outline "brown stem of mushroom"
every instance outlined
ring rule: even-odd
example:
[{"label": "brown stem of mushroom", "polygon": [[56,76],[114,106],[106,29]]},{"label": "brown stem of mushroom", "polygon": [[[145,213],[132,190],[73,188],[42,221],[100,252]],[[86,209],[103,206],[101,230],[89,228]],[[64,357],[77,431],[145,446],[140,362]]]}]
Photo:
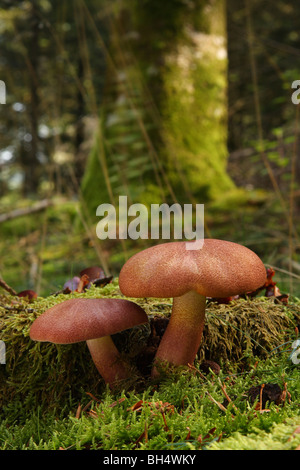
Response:
[{"label": "brown stem of mushroom", "polygon": [[192,364],[194,361],[201,342],[205,318],[206,297],[194,291],[190,291],[182,296],[173,299],[172,313],[167,327],[159,346],[155,357],[154,366],[152,370],[152,377],[159,376],[155,363],[165,361],[175,365],[183,365]]},{"label": "brown stem of mushroom", "polygon": [[119,352],[110,336],[107,336],[95,339],[87,340],[87,344],[94,363],[98,371],[105,381],[112,388],[117,385],[117,382],[128,378],[128,372],[129,368],[121,357]]}]

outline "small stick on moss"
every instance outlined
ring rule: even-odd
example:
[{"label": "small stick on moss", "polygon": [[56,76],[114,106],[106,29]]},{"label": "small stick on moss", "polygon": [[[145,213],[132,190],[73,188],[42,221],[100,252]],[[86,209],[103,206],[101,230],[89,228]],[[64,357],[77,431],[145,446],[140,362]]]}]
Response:
[{"label": "small stick on moss", "polygon": [[259,408],[260,412],[263,408],[262,403],[262,398],[263,390],[265,386],[265,384],[263,384],[261,385],[260,394]]},{"label": "small stick on moss", "polygon": [[232,403],[233,408],[237,411],[238,411],[238,409],[232,401],[228,394],[227,394],[226,390],[226,386],[221,382],[220,378],[218,378],[219,384],[220,382],[221,389],[224,395],[228,402],[228,403]]},{"label": "small stick on moss", "polygon": [[199,369],[198,369],[193,365],[189,363],[187,364],[189,369],[195,371],[202,379],[206,379],[206,377],[201,373]]},{"label": "small stick on moss", "polygon": [[284,389],[281,396],[281,401],[284,406],[286,399],[286,397],[288,397],[288,402],[291,403],[291,396],[287,389],[287,384],[288,383],[284,382]]},{"label": "small stick on moss", "polygon": [[168,427],[165,415],[163,410],[162,409],[160,410],[164,423],[164,429],[165,431],[169,431],[169,427]]},{"label": "small stick on moss", "polygon": [[14,296],[18,296],[17,295],[16,291],[12,288],[2,279],[0,279],[0,287],[4,288],[4,289],[12,295]]},{"label": "small stick on moss", "polygon": [[[209,399],[218,406],[221,410],[225,412],[227,411],[225,407],[219,402],[212,397],[209,392],[206,391],[206,395],[207,394]],[[234,417],[231,413],[231,417],[234,418]]]},{"label": "small stick on moss", "polygon": [[145,428],[141,435],[138,437],[134,444],[135,446],[135,447],[144,439],[146,444],[147,442],[148,444],[148,437],[147,420],[145,423]]},{"label": "small stick on moss", "polygon": [[81,404],[79,404],[77,409],[76,411],[75,418],[78,419],[79,419],[81,414],[82,408]]},{"label": "small stick on moss", "polygon": [[97,401],[95,402],[100,402],[101,400],[95,397],[92,393],[88,392],[85,393],[93,399],[91,400]]},{"label": "small stick on moss", "polygon": [[14,306],[10,306],[3,304],[0,301],[0,307],[4,309],[4,310],[11,311],[18,311],[28,313],[32,313],[36,310],[32,308],[23,308],[25,307],[21,304],[15,304]]}]

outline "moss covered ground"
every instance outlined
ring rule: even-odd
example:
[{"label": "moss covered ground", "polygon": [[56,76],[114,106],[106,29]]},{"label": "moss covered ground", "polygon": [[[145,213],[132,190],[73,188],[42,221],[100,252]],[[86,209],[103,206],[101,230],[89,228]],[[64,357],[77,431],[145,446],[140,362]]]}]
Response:
[{"label": "moss covered ground", "polygon": [[[139,359],[151,336],[151,328],[146,327],[140,331],[132,330],[114,339],[118,346],[132,360],[132,378],[114,391],[108,390],[94,367],[85,344],[60,345],[32,342],[29,337],[30,325],[45,309],[72,296],[89,297],[122,297],[116,280],[104,287],[94,287],[82,293],[59,294],[37,299],[31,302],[3,293],[0,300],[0,336],[6,347],[6,364],[0,365],[0,449],[61,449],[142,450],[258,449],[295,449],[300,446],[299,365],[291,360],[292,344],[296,340],[300,318],[300,301],[296,298],[290,298],[287,306],[273,298],[259,297],[251,299],[239,299],[227,305],[208,302],[203,341],[194,365],[173,370],[164,370],[160,382],[153,382],[147,373],[141,372]],[[145,308],[150,320],[156,317],[168,318],[171,308],[171,299],[135,299]],[[215,361],[221,368],[216,372],[212,368],[203,372],[202,365],[204,360]],[[280,393],[275,396],[263,394],[267,387],[276,386]],[[257,385],[259,392],[255,397],[249,389]]]}]

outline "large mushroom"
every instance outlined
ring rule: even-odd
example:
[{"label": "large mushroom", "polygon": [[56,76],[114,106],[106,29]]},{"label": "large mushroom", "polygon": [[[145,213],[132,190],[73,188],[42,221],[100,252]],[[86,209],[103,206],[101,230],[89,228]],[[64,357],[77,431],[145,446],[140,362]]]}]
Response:
[{"label": "large mushroom", "polygon": [[138,305],[126,299],[96,299],[74,298],[62,302],[48,309],[35,320],[30,329],[30,339],[37,341],[50,342],[58,344],[68,344],[86,341],[93,360],[96,367],[106,383],[113,387],[120,381],[128,378],[129,368],[122,358],[110,335],[112,335],[140,324],[147,323],[148,318],[144,310]]},{"label": "large mushroom", "polygon": [[164,361],[177,365],[183,365],[192,364],[195,358],[201,342],[205,318],[206,297],[226,297],[249,292],[258,288],[264,284],[266,279],[266,270],[260,258],[251,250],[241,245],[231,242],[213,239],[205,239],[201,249],[192,249],[186,244],[194,242],[171,242],[154,246],[144,250],[132,256],[122,268],[119,277],[119,284],[121,292],[126,296],[135,297],[173,298],[172,311],[168,326],[164,334],[157,351],[152,372],[153,377],[158,375],[156,361]]}]

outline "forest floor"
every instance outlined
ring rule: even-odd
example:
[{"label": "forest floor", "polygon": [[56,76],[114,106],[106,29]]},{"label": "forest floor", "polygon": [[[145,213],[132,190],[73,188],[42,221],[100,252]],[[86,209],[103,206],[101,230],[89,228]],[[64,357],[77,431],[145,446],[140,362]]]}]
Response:
[{"label": "forest floor", "polygon": [[[32,289],[42,296],[48,295],[60,289],[68,279],[86,267],[97,264],[103,267],[107,275],[117,276],[126,259],[134,253],[149,246],[149,240],[125,240],[121,243],[117,240],[100,241],[97,237],[95,228],[99,218],[92,218],[85,213],[77,200],[69,200],[63,197],[54,197],[46,210],[13,219],[0,223],[0,276],[17,291]],[[291,219],[291,215],[272,191],[238,189],[223,197],[221,201],[205,204],[205,237],[228,240],[246,245],[260,256],[266,266],[274,267],[282,290],[300,296],[300,265],[298,259],[297,218]],[[16,208],[34,206],[34,200],[4,200],[2,206],[7,214]]]},{"label": "forest floor", "polygon": [[[213,367],[203,372],[203,357],[196,360],[193,366],[166,374],[159,383],[142,380],[139,387],[124,388],[118,392],[77,383],[69,384],[70,395],[65,395],[64,404],[59,401],[54,390],[50,391],[39,381],[44,399],[37,400],[29,393],[27,397],[17,391],[14,399],[2,406],[2,420],[0,426],[0,449],[80,449],[125,450],[276,449],[295,449],[300,447],[299,365],[292,362],[293,345],[297,338],[298,324],[292,329],[285,329],[286,337],[275,346],[270,346],[267,354],[262,357],[256,348],[245,349],[239,358],[208,357],[218,364],[217,371]],[[106,274],[117,278],[119,271],[127,256],[136,251],[137,247],[129,242],[125,247],[112,240],[101,246],[93,233],[96,220],[89,225],[77,202],[57,197],[45,211],[0,223],[0,277],[17,292],[27,289],[38,291],[38,309],[44,307],[63,286],[66,281],[86,267],[107,262]],[[283,309],[300,308],[300,276],[296,253],[297,247],[288,215],[275,196],[262,190],[243,192],[237,191],[219,202],[207,205],[205,209],[206,236],[239,242],[256,251],[267,267],[273,267],[276,273],[274,279],[281,292],[289,296],[288,306]],[[28,324],[23,335],[24,324],[14,330],[16,337],[28,338]],[[255,328],[249,333],[251,346],[259,344],[262,338],[257,339],[254,334]],[[64,359],[60,350],[54,358],[68,363],[69,355]],[[15,208],[14,200],[6,204],[6,213]],[[48,392],[52,401],[45,408]],[[70,391],[73,386],[77,388],[75,398]],[[61,366],[57,365],[54,374],[56,378]],[[13,314],[21,320],[20,311]],[[30,201],[23,201],[21,205],[27,206]],[[26,344],[20,351],[28,351]],[[228,332],[228,321],[223,328]],[[241,343],[248,344],[245,336]],[[138,249],[142,249],[145,245],[139,244]],[[19,382],[16,390],[21,390]],[[45,356],[46,363],[50,356]]]},{"label": "forest floor", "polygon": [[132,358],[134,366],[131,378],[112,391],[106,387],[94,367],[84,344],[63,346],[34,342],[29,339],[29,329],[34,319],[48,307],[70,297],[122,297],[116,279],[103,287],[92,287],[84,292],[62,293],[29,301],[5,294],[1,298],[0,310],[1,322],[1,335],[7,346],[7,364],[0,366],[1,383],[0,390],[1,413],[0,436],[0,449],[5,450],[149,450],[186,451],[229,449],[240,450],[292,450],[300,447],[299,366],[297,341],[300,317],[300,300],[292,297],[282,300],[262,295],[253,298],[239,299],[223,304],[208,301],[205,330],[201,349],[194,364],[174,369],[162,369],[159,380],[151,380],[150,373],[153,356],[167,325],[171,306],[169,299],[139,300],[149,316],[149,328],[114,337],[118,348]]}]

